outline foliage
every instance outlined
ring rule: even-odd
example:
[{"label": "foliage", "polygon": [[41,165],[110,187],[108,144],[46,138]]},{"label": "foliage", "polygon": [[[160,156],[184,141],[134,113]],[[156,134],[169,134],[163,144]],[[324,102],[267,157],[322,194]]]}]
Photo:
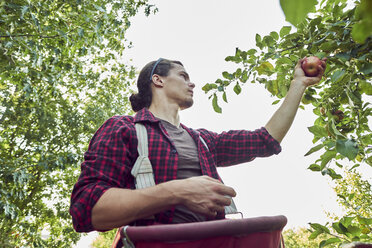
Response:
[{"label": "foliage", "polygon": [[[372,109],[369,102],[363,99],[372,95],[371,77],[372,73],[372,39],[371,32],[366,39],[354,41],[356,26],[370,18],[361,19],[361,12],[365,13],[369,8],[369,4],[362,0],[362,3],[356,2],[352,6],[348,6],[346,0],[330,0],[320,2],[315,13],[298,24],[294,32],[291,26],[283,26],[279,33],[274,31],[267,35],[263,36],[256,34],[256,47],[245,51],[237,48],[234,55],[226,57],[226,61],[234,62],[238,68],[232,73],[226,71],[222,73],[222,78],[203,86],[203,90],[213,98],[212,105],[216,112],[223,111],[217,102],[222,97],[223,101],[227,102],[227,88],[232,87],[234,92],[238,95],[242,90],[242,86],[250,82],[263,84],[272,95],[279,98],[272,103],[277,104],[285,97],[290,85],[294,68],[298,60],[306,56],[314,55],[321,58],[327,57],[327,68],[323,80],[316,86],[307,89],[302,99],[301,109],[310,104],[313,106],[313,112],[317,118],[309,130],[314,136],[313,142],[315,146],[308,151],[305,156],[321,151],[322,153],[316,161],[309,166],[310,170],[329,176],[332,180],[336,181],[343,178],[339,168],[345,168],[345,163],[352,163],[351,170],[363,165],[372,167],[372,136],[368,121],[372,114]],[[371,240],[371,234],[364,234],[360,231],[365,224],[369,229],[372,221],[370,217],[360,218],[347,215],[340,219],[341,227],[331,226],[333,232],[342,234],[346,240],[351,241],[359,240],[364,241]],[[312,235],[331,232],[328,228],[314,222],[311,226],[314,231]],[[344,240],[334,237],[319,243],[323,246],[333,243],[341,244]],[[294,10],[294,6],[288,6],[284,12]],[[287,1],[292,4],[297,1]],[[309,11],[303,11],[304,16]],[[358,222],[355,226],[353,221]]]},{"label": "foliage", "polygon": [[129,18],[137,13],[140,7],[144,7],[147,14],[156,11],[147,1],[125,0],[108,1],[104,0],[89,1],[85,0],[47,0],[43,1],[29,0],[9,0],[0,2],[0,165],[0,247],[41,247],[68,247],[79,239],[79,234],[74,232],[68,211],[70,193],[79,171],[78,166],[90,137],[100,124],[107,118],[115,114],[122,114],[129,111],[127,98],[123,96],[129,93],[128,87],[134,79],[134,69],[123,62],[122,58],[123,53],[131,44],[125,38],[125,33],[131,24]]},{"label": "foliage", "polygon": [[334,189],[337,194],[339,198],[338,201],[343,208],[344,208],[348,215],[359,215],[363,216],[367,218],[372,218],[372,187],[370,182],[372,178],[363,179],[360,173],[354,171],[350,171],[346,170],[342,179],[336,181]]},{"label": "foliage", "polygon": [[[326,235],[334,241],[342,240],[349,243],[352,241],[364,241],[371,242],[372,238],[371,234],[372,230],[372,187],[368,180],[363,179],[359,172],[346,170],[342,179],[335,181],[334,189],[337,194],[339,203],[344,209],[347,215],[341,218],[335,217],[331,218],[335,221],[328,223],[324,226],[317,223],[312,223],[310,224],[313,230],[310,238],[314,238],[320,235]],[[330,228],[334,230],[334,232],[330,232]]]},{"label": "foliage", "polygon": [[[303,227],[299,228],[297,228],[287,229],[282,232],[286,248],[296,248],[300,247],[313,248],[318,248],[319,246],[318,244],[325,238],[325,234],[322,234],[317,237],[313,239],[309,239],[311,232],[307,229]],[[334,246],[328,246],[331,247],[336,247]]]},{"label": "foliage", "polygon": [[[355,12],[355,22],[352,27],[352,37],[355,41],[360,43],[364,43],[367,37],[372,35],[372,15],[370,14],[372,11],[372,0],[361,0]],[[295,26],[298,26],[306,17],[309,12],[314,12],[315,7],[318,2],[317,0],[280,0],[280,4],[286,17],[286,20]],[[345,2],[338,0],[332,0],[328,2],[336,4],[340,2]],[[321,3],[323,5],[326,0],[322,0]]]},{"label": "foliage", "polygon": [[91,246],[93,247],[91,248],[102,248],[111,247],[112,244],[116,235],[117,229],[112,229],[114,230],[99,233],[99,235],[93,242]]}]

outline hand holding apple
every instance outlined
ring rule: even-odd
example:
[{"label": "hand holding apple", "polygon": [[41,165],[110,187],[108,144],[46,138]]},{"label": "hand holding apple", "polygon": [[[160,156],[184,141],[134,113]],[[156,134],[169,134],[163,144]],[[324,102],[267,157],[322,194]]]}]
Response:
[{"label": "hand holding apple", "polygon": [[296,64],[294,75],[294,79],[292,79],[298,83],[302,84],[306,87],[317,84],[321,79],[324,73],[326,66],[326,58],[320,59],[318,57],[314,56],[309,56],[311,57],[306,57],[298,61],[297,66]]},{"label": "hand holding apple", "polygon": [[318,58],[319,57],[313,56],[309,56],[311,57],[306,57],[302,60],[301,65],[302,68],[306,76],[311,77],[315,77],[320,73],[322,64],[323,61]]}]

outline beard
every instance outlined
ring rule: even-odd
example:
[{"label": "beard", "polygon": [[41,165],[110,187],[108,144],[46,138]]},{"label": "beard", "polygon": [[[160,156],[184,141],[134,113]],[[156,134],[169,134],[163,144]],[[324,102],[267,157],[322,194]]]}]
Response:
[{"label": "beard", "polygon": [[180,106],[180,109],[183,110],[189,108],[193,105],[194,102],[192,98],[190,99],[188,99],[183,102]]}]

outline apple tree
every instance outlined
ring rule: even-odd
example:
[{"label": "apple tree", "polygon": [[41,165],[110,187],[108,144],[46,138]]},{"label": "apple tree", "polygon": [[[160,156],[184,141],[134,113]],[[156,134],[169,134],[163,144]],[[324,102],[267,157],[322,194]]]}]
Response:
[{"label": "apple tree", "polygon": [[147,1],[125,0],[110,1],[106,0],[9,0],[0,2],[0,186],[0,247],[71,247],[81,236],[73,230],[71,218],[68,212],[71,191],[79,173],[79,165],[90,138],[102,122],[113,115],[130,112],[127,99],[129,85],[134,81],[135,71],[121,59],[124,51],[132,45],[126,38],[126,31],[130,25],[130,17],[134,16],[142,7],[148,15],[155,10]]},{"label": "apple tree", "polygon": [[[316,153],[320,156],[307,168],[328,177],[335,181],[343,179],[342,169],[355,170],[363,166],[372,166],[372,136],[368,121],[372,114],[371,103],[367,100],[372,94],[372,23],[372,1],[366,0],[352,2],[344,0],[315,1],[281,0],[281,5],[286,17],[295,27],[289,26],[282,27],[279,32],[274,31],[267,35],[256,34],[256,47],[245,51],[237,48],[234,55],[228,56],[225,60],[236,64],[237,68],[234,72],[223,71],[221,78],[212,83],[204,84],[203,89],[212,100],[213,109],[217,112],[223,111],[218,103],[221,99],[226,102],[228,97],[226,89],[232,87],[235,93],[239,94],[248,82],[262,84],[276,99],[272,104],[277,104],[285,97],[290,85],[294,68],[298,60],[306,56],[328,57],[327,66],[324,77],[319,84],[307,89],[303,97],[300,108],[304,109],[306,105],[311,106],[317,118],[312,126],[307,129],[314,135],[313,141],[314,145],[304,156]],[[361,212],[350,212],[337,222],[324,224],[311,223],[312,233],[309,238],[315,238],[321,234],[326,234],[326,238],[319,243],[321,247],[331,244],[349,243],[355,241],[372,242],[372,218]],[[339,197],[349,200],[350,196],[340,193]]]}]

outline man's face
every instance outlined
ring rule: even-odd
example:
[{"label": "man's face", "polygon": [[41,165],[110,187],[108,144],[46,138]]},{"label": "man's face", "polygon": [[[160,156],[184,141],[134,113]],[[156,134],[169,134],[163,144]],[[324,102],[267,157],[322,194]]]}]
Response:
[{"label": "man's face", "polygon": [[169,70],[168,76],[162,78],[164,85],[165,94],[170,101],[175,103],[179,105],[180,109],[185,109],[191,107],[193,104],[193,90],[196,84],[191,83],[188,73],[185,71],[184,67],[178,64],[172,64],[173,68]]}]

